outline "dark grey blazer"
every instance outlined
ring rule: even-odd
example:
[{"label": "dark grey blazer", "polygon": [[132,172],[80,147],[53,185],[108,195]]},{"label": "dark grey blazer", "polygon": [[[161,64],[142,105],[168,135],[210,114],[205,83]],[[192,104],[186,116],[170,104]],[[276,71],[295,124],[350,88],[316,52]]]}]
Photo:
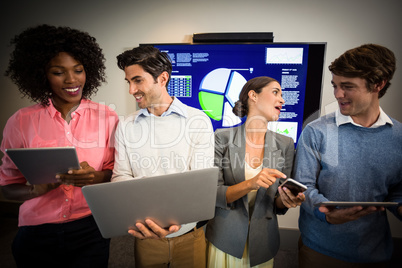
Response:
[{"label": "dark grey blazer", "polygon": [[[206,230],[206,237],[216,248],[238,258],[242,257],[249,231],[249,243],[250,265],[254,266],[272,259],[276,254],[279,248],[280,239],[276,214],[284,214],[288,209],[277,210],[274,202],[279,180],[267,189],[261,187],[257,193],[254,210],[249,225],[249,208],[247,195],[230,204],[226,204],[226,192],[228,187],[245,180],[245,129],[244,124],[242,126],[228,129],[218,129],[215,133],[215,164],[220,170],[217,195],[215,217],[209,221]],[[295,149],[293,139],[267,130],[265,138],[265,147],[263,163],[263,167],[276,169],[290,176],[292,169]]]}]

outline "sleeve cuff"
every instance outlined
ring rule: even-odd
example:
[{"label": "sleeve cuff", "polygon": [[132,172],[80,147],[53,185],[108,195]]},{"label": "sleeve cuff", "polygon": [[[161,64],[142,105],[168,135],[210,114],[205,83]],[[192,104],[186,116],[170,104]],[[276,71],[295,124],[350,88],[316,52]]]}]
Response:
[{"label": "sleeve cuff", "polygon": [[318,207],[315,207],[314,210],[314,214],[318,220],[319,219],[322,222],[324,222],[328,224],[331,224],[326,220],[326,216],[325,213],[320,212]]}]

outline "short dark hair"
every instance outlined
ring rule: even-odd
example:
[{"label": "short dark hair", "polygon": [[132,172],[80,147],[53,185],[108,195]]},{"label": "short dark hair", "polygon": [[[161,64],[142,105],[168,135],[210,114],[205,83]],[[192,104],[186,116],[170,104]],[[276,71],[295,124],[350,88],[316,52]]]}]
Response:
[{"label": "short dark hair", "polygon": [[13,38],[10,43],[16,47],[11,55],[8,68],[5,73],[18,87],[23,96],[27,96],[35,102],[38,102],[45,106],[49,106],[49,98],[52,94],[52,90],[48,82],[46,75],[47,66],[50,60],[62,52],[66,52],[83,65],[86,75],[86,82],[82,94],[82,98],[89,98],[96,93],[102,82],[106,82],[105,75],[105,59],[101,49],[97,43],[95,38],[89,35],[88,33],[67,27],[58,27],[45,24],[29,28]]},{"label": "short dark hair", "polygon": [[391,84],[390,81],[392,78],[396,69],[396,60],[393,52],[387,48],[376,44],[364,44],[364,45],[351,49],[347,51],[332,62],[329,69],[333,74],[350,78],[354,77],[358,77],[366,80],[368,90],[372,91],[374,85],[381,83],[382,81],[386,81],[386,85],[384,87],[379,93],[379,99],[384,95]]},{"label": "short dark hair", "polygon": [[270,77],[264,76],[259,76],[261,77],[256,77],[249,80],[243,87],[240,93],[239,98],[239,99],[235,104],[232,111],[236,115],[241,118],[247,115],[249,110],[248,103],[248,99],[249,99],[248,95],[249,91],[253,90],[258,94],[260,94],[263,88],[272,82],[277,82],[279,85],[279,82],[275,79]]},{"label": "short dark hair", "polygon": [[169,74],[169,77],[166,86],[169,82],[171,77],[172,70],[172,66],[171,61],[167,53],[163,52],[156,48],[152,46],[140,46],[124,52],[117,56],[117,64],[119,68],[123,70],[127,67],[136,64],[140,66],[148,73],[154,78],[155,82],[161,73],[165,71]]}]

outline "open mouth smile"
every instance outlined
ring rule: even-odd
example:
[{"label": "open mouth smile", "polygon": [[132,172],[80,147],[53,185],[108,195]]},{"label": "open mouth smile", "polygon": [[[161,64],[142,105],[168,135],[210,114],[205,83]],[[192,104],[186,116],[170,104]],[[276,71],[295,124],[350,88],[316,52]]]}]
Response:
[{"label": "open mouth smile", "polygon": [[70,95],[75,96],[79,94],[80,92],[81,86],[76,86],[78,87],[73,87],[63,88],[63,90],[67,92]]},{"label": "open mouth smile", "polygon": [[70,93],[74,93],[78,91],[79,91],[80,87],[79,85],[78,87],[68,88],[64,88],[64,90]]},{"label": "open mouth smile", "polygon": [[134,95],[134,98],[137,100],[135,101],[140,101],[143,97],[143,95]]}]

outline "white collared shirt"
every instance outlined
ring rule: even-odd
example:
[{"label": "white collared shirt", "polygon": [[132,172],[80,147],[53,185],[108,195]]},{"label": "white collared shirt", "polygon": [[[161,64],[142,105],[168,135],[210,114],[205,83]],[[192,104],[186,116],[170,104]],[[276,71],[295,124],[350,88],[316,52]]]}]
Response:
[{"label": "white collared shirt", "polygon": [[[212,167],[214,158],[214,133],[210,118],[205,113],[198,109],[185,105],[179,99],[174,98],[168,109],[160,116],[156,116],[144,108],[128,116],[125,120],[121,120],[116,130],[116,134],[115,145],[116,153],[113,173],[111,181],[122,181],[132,179],[143,179],[149,177]],[[166,237],[174,237],[179,236],[189,231],[195,227],[196,223],[182,224],[181,229],[177,232],[169,235]]]},{"label": "white collared shirt", "polygon": [[[186,109],[186,105],[184,104],[180,101],[177,98],[173,97],[173,100],[169,107],[161,116],[162,117],[172,115],[170,114],[175,113],[186,118],[187,118],[188,115]],[[142,108],[144,109],[140,109],[136,117],[135,116],[135,121],[141,116],[155,116],[155,115],[149,112],[147,108]]]},{"label": "white collared shirt", "polygon": [[[335,113],[336,124],[339,128],[340,125],[350,123],[360,127],[364,127],[363,126],[354,122],[351,116],[342,115],[339,109],[337,109],[337,111]],[[380,108],[380,113],[379,117],[375,123],[371,126],[368,128],[377,128],[384,125],[388,123],[388,124],[393,125],[393,123],[387,114],[383,111],[381,107]]]}]

